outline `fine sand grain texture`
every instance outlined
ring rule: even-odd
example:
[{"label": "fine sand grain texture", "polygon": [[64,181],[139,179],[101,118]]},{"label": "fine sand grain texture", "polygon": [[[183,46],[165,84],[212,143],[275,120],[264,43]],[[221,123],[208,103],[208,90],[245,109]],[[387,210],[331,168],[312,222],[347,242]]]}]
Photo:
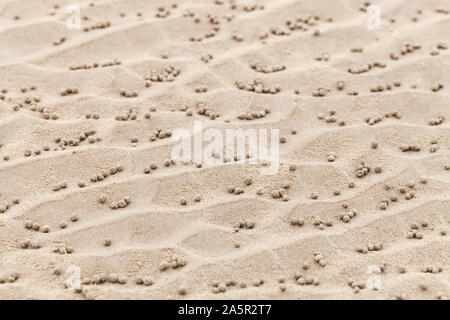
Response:
[{"label": "fine sand grain texture", "polygon": [[[450,295],[450,63],[450,4],[448,0],[385,0],[372,3],[356,0],[234,0],[1,0],[0,5],[0,299],[447,299]],[[279,130],[280,167],[277,173],[265,175],[259,170],[271,164],[261,160],[253,164],[228,154],[220,164],[191,161],[176,162],[172,157],[174,131],[184,129],[193,134],[195,121],[201,122],[203,132],[213,127],[224,134],[228,128]],[[71,4],[80,7],[80,29],[69,29],[67,23],[77,14],[66,11]],[[378,8],[381,21],[378,29],[376,22]]]}]

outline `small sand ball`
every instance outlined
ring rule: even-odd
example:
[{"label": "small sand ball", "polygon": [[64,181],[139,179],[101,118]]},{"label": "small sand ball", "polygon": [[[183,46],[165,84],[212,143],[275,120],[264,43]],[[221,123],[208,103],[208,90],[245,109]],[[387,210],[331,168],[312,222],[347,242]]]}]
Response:
[{"label": "small sand ball", "polygon": [[110,239],[106,239],[103,241],[103,245],[106,247],[107,247],[111,246],[112,242]]},{"label": "small sand ball", "polygon": [[146,277],[145,279],[144,277],[143,283],[145,286],[149,286],[153,285],[154,282],[152,278],[148,277]]},{"label": "small sand ball", "polygon": [[246,220],[245,225],[246,228],[249,229],[253,229],[255,226],[255,222],[250,220]]},{"label": "small sand ball", "polygon": [[24,224],[24,227],[27,229],[32,229],[33,225],[32,221],[28,220],[26,220]]},{"label": "small sand ball", "polygon": [[58,276],[62,274],[63,270],[59,267],[55,267],[53,270],[53,274]]},{"label": "small sand ball", "polygon": [[67,227],[67,223],[65,221],[61,221],[59,224],[60,228],[63,229]]},{"label": "small sand ball", "polygon": [[180,286],[182,287],[179,287],[177,291],[179,292],[177,293],[181,295],[185,295],[187,294],[187,290],[184,286]]}]

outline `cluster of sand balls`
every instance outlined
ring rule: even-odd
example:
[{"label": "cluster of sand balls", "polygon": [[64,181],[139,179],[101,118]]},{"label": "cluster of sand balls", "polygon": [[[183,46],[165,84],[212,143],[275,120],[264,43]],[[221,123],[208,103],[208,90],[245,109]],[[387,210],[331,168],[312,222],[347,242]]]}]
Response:
[{"label": "cluster of sand balls", "polygon": [[84,32],[88,32],[94,30],[100,29],[104,29],[110,27],[111,25],[112,24],[108,21],[106,22],[99,22],[91,26],[84,27],[83,30]]},{"label": "cluster of sand balls", "polygon": [[417,145],[407,144],[401,144],[399,147],[399,149],[403,152],[417,152],[421,151],[421,147]]},{"label": "cluster of sand balls", "polygon": [[379,85],[375,87],[370,88],[370,91],[375,93],[378,92],[382,92],[386,90],[392,90],[393,87],[400,87],[401,85],[402,84],[398,81],[395,81],[393,84],[389,83],[388,83],[385,85]]},{"label": "cluster of sand balls", "polygon": [[356,251],[360,253],[366,254],[370,251],[379,251],[383,249],[383,245],[382,243],[378,243],[376,244],[369,244],[363,247],[360,247],[356,248]]},{"label": "cluster of sand balls", "polygon": [[410,239],[419,239],[419,240],[423,239],[423,233],[422,233],[417,230],[413,229],[407,233],[407,238]]},{"label": "cluster of sand balls", "polygon": [[150,135],[149,140],[151,141],[155,141],[158,139],[163,139],[168,138],[172,136],[172,132],[169,130],[165,130],[165,131],[159,128],[158,128],[153,131],[154,132]]},{"label": "cluster of sand balls", "polygon": [[281,92],[281,87],[277,85],[275,86],[266,86],[264,85],[262,80],[260,79],[256,79],[252,82],[248,83],[242,82],[244,81],[238,80],[236,81],[236,85],[238,89],[262,94],[275,94]]},{"label": "cluster of sand balls", "polygon": [[96,132],[95,130],[88,130],[76,136],[72,139],[63,139],[59,137],[54,140],[54,142],[60,146],[63,151],[66,147],[71,146],[73,147],[78,146],[81,142],[87,140],[91,144],[101,140],[100,136],[96,138],[93,136],[97,133]]},{"label": "cluster of sand balls", "polygon": [[323,88],[324,87],[319,87],[319,88],[313,91],[312,96],[315,97],[322,97],[326,96],[327,92],[329,92],[329,89]]},{"label": "cluster of sand balls", "polygon": [[40,108],[41,111],[42,109],[41,116],[44,120],[58,120],[59,118],[59,116],[56,112],[50,113],[47,108],[43,107],[45,108]]},{"label": "cluster of sand balls", "polygon": [[446,43],[440,42],[436,45],[436,47],[435,48],[439,50],[446,50],[448,49],[448,45]]},{"label": "cluster of sand balls", "polygon": [[[403,56],[407,54],[415,52],[417,50],[421,49],[421,45],[414,45],[407,43],[405,43],[402,47],[399,53]],[[400,58],[399,54],[395,53],[391,53],[389,57],[393,60],[397,60]]]},{"label": "cluster of sand balls", "polygon": [[[208,14],[207,17],[208,22],[213,25],[212,30],[206,33],[202,36],[198,36],[198,37],[193,36],[189,37],[189,41],[194,42],[200,42],[204,39],[215,37],[220,30],[220,21],[218,17],[214,15]],[[200,23],[202,19],[195,14],[191,12],[188,12],[183,15],[186,17],[190,17],[194,18],[194,22],[196,23]],[[233,16],[223,17],[229,21],[233,20]]]},{"label": "cluster of sand balls", "polygon": [[412,239],[414,238],[418,239],[422,239],[424,234],[418,231],[420,227],[424,228],[428,227],[428,222],[423,221],[422,223],[414,222],[410,225],[411,231],[408,232],[407,237],[408,239]]},{"label": "cluster of sand balls", "polygon": [[290,225],[294,226],[298,226],[300,227],[304,225],[305,224],[305,220],[303,218],[299,218],[293,217],[289,220],[290,224]]},{"label": "cluster of sand balls", "polygon": [[195,93],[206,93],[208,90],[208,88],[204,86],[200,87],[195,88]]},{"label": "cluster of sand balls", "polygon": [[197,111],[198,114],[204,116],[209,117],[209,119],[214,120],[220,117],[220,113],[217,112],[208,108],[205,102],[199,102],[197,105],[198,110]]},{"label": "cluster of sand balls", "polygon": [[207,54],[201,57],[201,61],[205,62],[203,63],[208,63],[213,59],[213,55],[211,54]]},{"label": "cluster of sand balls", "polygon": [[20,277],[20,274],[17,272],[13,272],[8,275],[0,275],[0,284],[9,283],[13,283],[17,281]]},{"label": "cluster of sand balls", "polygon": [[439,266],[439,267],[428,266],[423,268],[422,267],[421,272],[426,273],[431,273],[435,274],[440,273],[443,271],[443,268]]},{"label": "cluster of sand balls", "polygon": [[[30,111],[34,112],[38,112],[41,114],[41,118],[47,120],[55,120],[59,119],[59,115],[56,113],[50,113],[49,109],[45,107],[41,106],[36,105],[38,104],[32,103],[30,101]],[[13,111],[18,111],[23,108],[23,105],[20,103],[13,107]],[[40,102],[40,98],[36,97],[32,99],[36,102]],[[28,101],[29,97],[24,100]],[[24,102],[27,103],[29,102]]]},{"label": "cluster of sand balls", "polygon": [[328,61],[329,59],[329,54],[327,53],[324,53],[316,55],[315,60],[318,61]]},{"label": "cluster of sand balls", "polygon": [[116,122],[117,121],[121,121],[136,120],[137,118],[137,112],[132,108],[126,112],[122,115],[119,115],[115,117]]},{"label": "cluster of sand balls", "polygon": [[265,6],[264,5],[252,4],[247,4],[243,6],[243,10],[246,12],[251,12],[257,10],[264,10],[265,8]]},{"label": "cluster of sand balls", "polygon": [[100,118],[99,114],[93,113],[95,114],[88,113],[86,115],[85,113],[85,118],[88,119],[92,119],[96,120],[100,119]]},{"label": "cluster of sand balls", "polygon": [[65,182],[61,182],[57,184],[58,185],[53,186],[52,191],[57,192],[59,191],[67,188],[67,183]]},{"label": "cluster of sand balls", "polygon": [[356,168],[355,171],[355,176],[358,178],[362,178],[368,175],[371,171],[371,167],[367,166],[362,160]]},{"label": "cluster of sand balls", "polygon": [[65,37],[61,37],[60,39],[54,42],[53,43],[54,46],[58,46],[65,42],[66,40],[66,38]]},{"label": "cluster of sand balls", "polygon": [[368,63],[361,66],[355,67],[349,67],[347,71],[352,74],[359,74],[364,73],[369,71],[373,68],[372,64]]},{"label": "cluster of sand balls", "polygon": [[[188,202],[185,198],[181,198],[180,200],[180,204],[184,206],[185,206],[189,203]],[[202,196],[198,195],[194,197],[194,201],[198,203],[199,202],[201,201],[201,197]]]},{"label": "cluster of sand balls", "polygon": [[170,166],[175,164],[175,160],[173,159],[165,159],[163,163],[165,167],[170,167]]},{"label": "cluster of sand balls", "polygon": [[321,283],[320,282],[317,278],[310,276],[305,276],[299,273],[296,273],[294,276],[296,283],[303,286],[304,285],[312,285],[317,286]]},{"label": "cluster of sand balls", "polygon": [[336,123],[336,121],[339,125],[340,126],[345,126],[346,122],[342,120],[340,121],[339,122],[336,116],[336,111],[332,110],[330,111],[329,111],[327,115],[325,115],[321,113],[318,114],[317,117],[320,120],[322,120],[326,122],[327,123]]},{"label": "cluster of sand balls", "polygon": [[378,205],[379,209],[383,210],[387,210],[390,204],[398,201],[398,200],[397,196],[393,196],[389,199],[385,199],[381,200],[379,204]]},{"label": "cluster of sand balls", "polygon": [[10,207],[9,203],[4,203],[0,205],[0,213],[6,213]]},{"label": "cluster of sand balls", "polygon": [[232,194],[239,195],[245,192],[244,191],[244,190],[238,187],[230,186],[227,189],[228,193]]},{"label": "cluster of sand balls", "polygon": [[106,196],[100,196],[102,197],[98,198],[98,202],[102,204],[105,204],[107,200]]},{"label": "cluster of sand balls", "polygon": [[11,205],[9,203],[5,202],[1,204],[0,205],[0,213],[6,213],[12,206],[12,205],[16,205],[20,203],[20,200],[17,198],[12,201]]},{"label": "cluster of sand balls", "polygon": [[127,196],[122,199],[116,202],[115,201],[111,202],[110,207],[110,208],[114,210],[117,209],[121,208],[121,209],[126,207],[130,204],[131,200],[129,196]]},{"label": "cluster of sand balls", "polygon": [[363,52],[363,48],[361,47],[354,47],[350,49],[350,52],[355,53],[361,53]]},{"label": "cluster of sand balls", "polygon": [[[62,140],[58,137],[54,142],[59,143],[60,147],[64,150],[66,146],[77,146],[82,142],[86,140],[91,144],[101,141],[101,137],[95,137],[93,136],[97,134],[95,130],[88,130],[75,137],[72,139],[66,140]],[[59,139],[60,141],[57,140]]]},{"label": "cluster of sand balls", "polygon": [[349,223],[357,214],[357,210],[353,208],[347,212],[340,213],[339,215],[339,219],[343,221],[345,223]]},{"label": "cluster of sand balls", "polygon": [[289,201],[289,197],[287,194],[287,190],[289,187],[289,185],[288,184],[284,184],[282,187],[282,188],[271,191],[271,193],[270,194],[273,199],[281,199],[281,200],[286,202]]},{"label": "cluster of sand balls", "polygon": [[438,141],[435,139],[434,138],[431,142],[430,150],[429,148],[430,153],[433,153],[439,150],[439,148]]},{"label": "cluster of sand balls", "polygon": [[266,109],[265,110],[248,112],[247,113],[239,114],[237,118],[240,120],[253,120],[263,118],[270,113],[270,110]]},{"label": "cluster of sand balls", "polygon": [[157,164],[152,164],[150,165],[144,169],[144,173],[146,174],[150,174],[150,173],[158,168]]},{"label": "cluster of sand balls", "polygon": [[25,230],[26,229],[36,231],[42,231],[40,232],[46,233],[50,232],[50,227],[47,225],[42,226],[37,222],[33,222],[30,220],[26,220],[24,223]]},{"label": "cluster of sand balls", "polygon": [[163,6],[160,7],[159,6],[155,15],[158,18],[165,18],[169,16],[170,15],[170,11]]},{"label": "cluster of sand balls", "polygon": [[355,294],[359,293],[360,291],[361,290],[366,288],[366,286],[365,282],[361,281],[359,282],[353,281],[349,281],[348,284],[353,290]]},{"label": "cluster of sand balls", "polygon": [[392,117],[397,119],[401,119],[401,114],[397,111],[392,111],[394,112],[389,112],[384,114],[385,119],[386,118],[388,118]]},{"label": "cluster of sand balls", "polygon": [[122,284],[122,285],[127,283],[128,282],[128,278],[125,275],[121,274],[114,273],[110,273],[107,277],[107,281],[110,283],[117,284]]},{"label": "cluster of sand balls", "polygon": [[152,278],[150,277],[143,277],[139,276],[135,278],[135,283],[138,285],[150,286],[154,284],[154,282]]},{"label": "cluster of sand balls", "polygon": [[74,248],[70,246],[66,246],[65,244],[61,243],[57,245],[53,250],[54,253],[58,253],[62,255],[70,254],[74,252]]},{"label": "cluster of sand balls", "polygon": [[327,227],[331,227],[333,226],[333,222],[330,220],[317,219],[313,221],[313,226],[320,230],[324,230],[326,226]]},{"label": "cluster of sand balls", "polygon": [[404,196],[406,200],[410,200],[414,198],[415,197],[415,193],[411,191],[408,192],[408,190],[411,190],[415,188],[415,184],[413,183],[408,183],[407,187],[408,188],[404,187],[399,188],[399,193],[404,195]]},{"label": "cluster of sand balls", "polygon": [[309,197],[309,198],[313,200],[317,200],[319,197],[319,196],[316,192],[312,192]]},{"label": "cluster of sand balls", "polygon": [[[211,292],[214,294],[225,293],[228,287],[238,286],[239,285],[240,288],[246,288],[247,285],[245,283],[241,283],[239,284],[234,280],[227,280],[223,283],[220,282],[216,280],[212,282],[212,288]],[[265,281],[261,280],[258,280],[253,283],[258,285],[255,286],[260,286]]]},{"label": "cluster of sand balls", "polygon": [[282,71],[286,69],[286,66],[283,64],[275,65],[269,66],[271,65],[265,65],[263,64],[259,61],[255,61],[250,64],[250,66],[251,68],[256,71],[262,73],[272,73]]},{"label": "cluster of sand balls", "polygon": [[68,68],[72,71],[81,70],[85,70],[94,69],[100,67],[104,68],[106,67],[110,67],[119,65],[123,64],[119,60],[115,59],[115,60],[108,62],[107,62],[100,64],[96,62],[95,62],[91,64],[85,64],[77,66],[71,66]]},{"label": "cluster of sand balls", "polygon": [[120,89],[120,95],[124,97],[130,98],[134,98],[138,96],[138,93],[135,91],[133,91],[125,89]]},{"label": "cluster of sand balls", "polygon": [[176,68],[171,65],[169,65],[165,67],[163,71],[159,72],[154,69],[150,71],[150,75],[145,77],[145,80],[149,80],[153,82],[170,82],[174,81],[176,77],[180,75],[180,69]]},{"label": "cluster of sand balls", "polygon": [[313,254],[313,259],[319,266],[324,267],[327,265],[326,261],[323,256],[320,252],[316,252],[314,253]]},{"label": "cluster of sand balls", "polygon": [[100,274],[95,274],[92,278],[88,278],[88,277],[83,279],[83,285],[88,285],[95,284],[97,285],[102,284],[107,282],[111,283],[115,283],[124,285],[128,282],[128,278],[124,275],[115,273],[111,273],[108,275],[105,273],[98,273]]},{"label": "cluster of sand balls", "polygon": [[431,119],[428,121],[428,124],[431,126],[436,126],[442,124],[445,120],[446,119],[442,116],[438,116],[437,118]]},{"label": "cluster of sand balls", "polygon": [[235,41],[240,42],[244,40],[244,36],[243,38],[242,34],[238,33],[237,31],[233,31],[231,34],[231,39]]},{"label": "cluster of sand balls", "polygon": [[174,269],[181,268],[185,266],[187,262],[186,258],[182,257],[179,257],[178,255],[174,255],[168,259],[161,262],[159,266],[159,270],[162,271],[163,271],[170,269]]},{"label": "cluster of sand balls", "polygon": [[97,284],[97,285],[108,282],[107,281],[107,275],[104,273],[98,273],[100,274],[96,274],[91,278],[87,277],[83,279],[82,283],[85,285]]},{"label": "cluster of sand balls", "polygon": [[376,124],[382,121],[383,120],[382,116],[378,115],[373,115],[375,116],[372,116],[368,118],[366,118],[366,123],[371,126]]},{"label": "cluster of sand balls", "polygon": [[247,219],[247,220],[236,223],[233,228],[234,232],[239,232],[240,229],[253,229],[256,225],[256,224],[253,220]]},{"label": "cluster of sand balls", "polygon": [[70,95],[78,94],[78,89],[76,88],[67,88],[61,91],[61,96],[65,96]]},{"label": "cluster of sand balls", "polygon": [[291,31],[299,30],[306,31],[311,27],[317,25],[317,21],[319,21],[320,17],[316,15],[309,15],[305,17],[296,17],[295,20],[288,20],[284,23],[289,29]]},{"label": "cluster of sand balls", "polygon": [[436,92],[444,88],[444,85],[440,83],[435,85],[434,84],[431,88],[431,91],[434,92]]},{"label": "cluster of sand balls", "polygon": [[93,183],[102,181],[111,175],[114,175],[123,171],[124,169],[124,167],[119,165],[120,166],[113,167],[107,170],[104,170],[100,173],[91,177],[90,180]]},{"label": "cluster of sand balls", "polygon": [[31,249],[36,250],[41,248],[43,246],[37,241],[31,241],[30,239],[26,239],[20,242],[20,248],[25,249]]}]

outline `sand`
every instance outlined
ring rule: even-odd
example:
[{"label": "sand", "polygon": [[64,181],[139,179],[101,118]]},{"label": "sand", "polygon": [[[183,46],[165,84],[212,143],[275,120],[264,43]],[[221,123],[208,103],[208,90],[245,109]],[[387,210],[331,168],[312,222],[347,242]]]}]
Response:
[{"label": "sand", "polygon": [[[369,29],[367,22],[373,11],[362,0],[323,1],[266,0],[260,1],[164,0],[33,1],[5,0],[0,2],[0,287],[0,299],[445,299],[450,297],[450,197],[450,50],[448,1],[377,0],[381,15],[380,29]],[[176,143],[169,137],[179,127],[193,132],[194,121],[201,121],[204,131],[209,128],[278,129],[280,134],[280,169],[275,175],[262,175],[259,169],[265,164],[235,163],[233,159],[220,165],[171,163],[171,152]],[[67,28],[67,6],[77,4],[81,10],[81,30]]]}]

